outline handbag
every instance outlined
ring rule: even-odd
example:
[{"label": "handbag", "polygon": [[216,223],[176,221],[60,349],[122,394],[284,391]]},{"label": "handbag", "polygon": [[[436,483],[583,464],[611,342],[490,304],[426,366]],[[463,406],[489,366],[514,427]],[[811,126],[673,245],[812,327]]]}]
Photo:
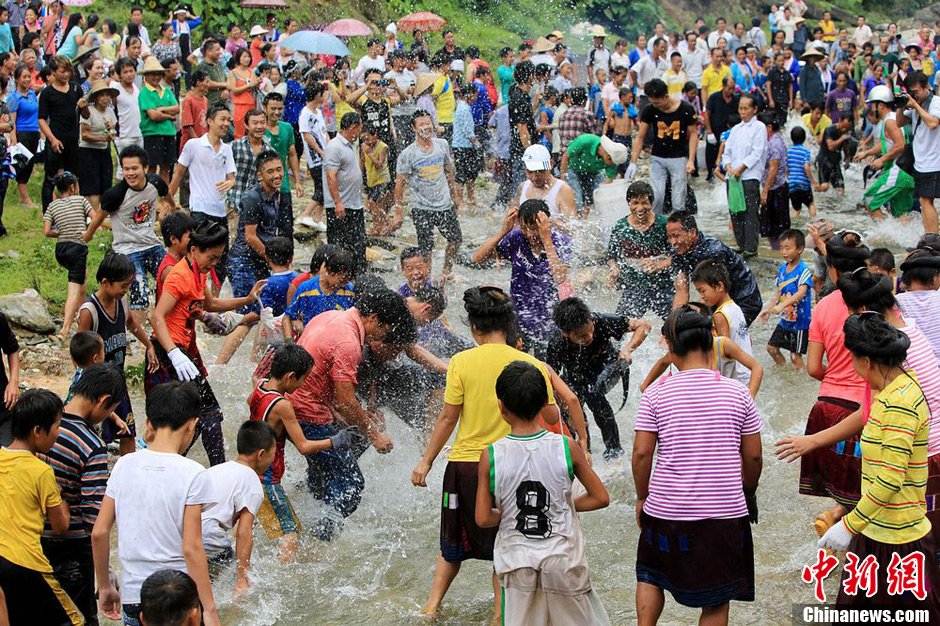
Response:
[{"label": "handbag", "polygon": [[744,192],[743,184],[740,178],[729,175],[727,179],[728,192],[728,200],[729,210],[732,214],[745,212],[747,208]]}]

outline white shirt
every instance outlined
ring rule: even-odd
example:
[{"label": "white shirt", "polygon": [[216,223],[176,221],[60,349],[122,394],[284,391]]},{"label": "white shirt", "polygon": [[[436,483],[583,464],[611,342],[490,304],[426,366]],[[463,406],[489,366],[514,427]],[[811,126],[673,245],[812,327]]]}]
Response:
[{"label": "white shirt", "polygon": [[785,35],[784,44],[793,44],[794,34],[796,23],[791,14],[791,18],[788,20],[784,17],[778,17],[776,23],[777,29],[784,32]]},{"label": "white shirt", "polygon": [[873,34],[871,27],[867,24],[864,24],[860,27],[856,27],[854,34],[854,39],[857,47],[860,51],[864,44],[872,40]]},{"label": "white shirt", "polygon": [[[319,109],[313,110],[306,106],[301,110],[298,120],[298,128],[301,135],[308,134],[312,135],[322,150],[324,150],[328,142],[327,137],[325,121]],[[304,138],[304,155],[306,158],[308,168],[313,168],[322,164],[322,157],[314,150],[312,150]]]},{"label": "white shirt", "polygon": [[[914,136],[912,144],[916,171],[922,173],[940,172],[940,126],[931,131],[913,110],[904,112],[913,122],[913,128]],[[940,118],[940,96],[932,96],[927,112],[934,117]]]},{"label": "white shirt", "polygon": [[546,64],[553,68],[555,68],[557,65],[552,55],[548,53],[540,53],[532,56],[531,61],[535,67],[541,64]]},{"label": "white shirt", "polygon": [[690,52],[686,46],[686,51],[682,53],[683,59],[683,67],[689,80],[693,82],[701,89],[702,83],[702,76],[704,68],[710,63],[709,54],[704,48],[700,47],[696,44],[695,50]]},{"label": "white shirt", "polygon": [[741,176],[741,180],[762,180],[766,160],[767,130],[765,125],[759,121],[756,115],[748,122],[741,122],[733,127],[725,145],[725,149],[722,159],[722,163],[728,171],[736,169],[743,164],[747,167]]},{"label": "white shirt", "polygon": [[708,36],[707,41],[709,50],[717,47],[717,43],[720,38],[724,38],[726,42],[730,40],[732,36],[732,32],[725,30],[720,32],[716,30],[711,32]]},{"label": "white shirt", "polygon": [[364,75],[367,69],[377,69],[384,75],[386,69],[384,57],[380,56],[373,59],[367,55],[364,55],[359,61],[351,77],[353,79],[360,85],[364,84]]},{"label": "white shirt", "polygon": [[106,495],[114,500],[118,540],[118,553],[122,574],[121,599],[124,604],[138,604],[140,600],[140,589],[145,579],[154,572],[166,569],[188,572],[183,553],[183,523],[185,506],[204,506],[212,503],[208,473],[202,465],[181,455],[143,450],[119,458],[112,471],[106,489]]},{"label": "white shirt", "polygon": [[140,91],[139,85],[133,84],[131,92],[127,92],[119,81],[112,81],[110,86],[118,90],[117,103],[117,112],[119,127],[119,137],[123,139],[128,138],[142,138],[140,127],[141,116],[138,98]]},{"label": "white shirt", "polygon": [[209,558],[218,554],[233,546],[227,532],[235,526],[242,511],[247,509],[252,515],[256,515],[264,497],[259,476],[250,468],[236,461],[230,461],[208,469],[210,492],[214,503],[203,510],[202,521],[203,543]]},{"label": "white shirt", "polygon": [[622,54],[614,52],[611,56],[610,64],[612,68],[617,67],[624,67],[629,68],[631,64],[629,58],[629,52]]},{"label": "white shirt", "polygon": [[225,180],[228,175],[237,173],[231,145],[221,142],[217,152],[210,143],[208,133],[197,138],[188,141],[178,159],[178,163],[189,169],[190,185],[190,210],[204,213],[211,216],[224,218],[226,214],[225,197],[217,190],[216,185]]},{"label": "white shirt", "polygon": [[636,80],[638,96],[645,95],[643,88],[646,83],[655,78],[661,78],[665,72],[669,68],[669,64],[665,59],[661,58],[657,60],[653,59],[652,55],[646,55],[634,64],[631,71],[636,73]]}]

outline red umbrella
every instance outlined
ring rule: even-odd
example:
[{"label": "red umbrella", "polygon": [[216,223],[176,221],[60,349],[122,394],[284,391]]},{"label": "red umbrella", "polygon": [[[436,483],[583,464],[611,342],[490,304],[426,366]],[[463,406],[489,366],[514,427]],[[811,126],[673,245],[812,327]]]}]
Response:
[{"label": "red umbrella", "polygon": [[281,9],[288,8],[288,3],[284,0],[243,0],[239,3],[239,7],[253,9]]},{"label": "red umbrella", "polygon": [[373,34],[373,30],[366,24],[358,20],[350,18],[346,18],[335,21],[328,25],[323,32],[339,37],[366,36]]},{"label": "red umbrella", "polygon": [[397,25],[400,30],[408,32],[413,32],[414,30],[429,31],[440,31],[446,23],[445,19],[431,12],[417,12],[405,16],[397,20]]}]

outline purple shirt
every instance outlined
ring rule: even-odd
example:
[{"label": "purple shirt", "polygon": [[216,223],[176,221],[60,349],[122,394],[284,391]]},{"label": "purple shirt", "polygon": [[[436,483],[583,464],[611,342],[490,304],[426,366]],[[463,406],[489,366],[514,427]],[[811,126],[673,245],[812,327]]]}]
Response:
[{"label": "purple shirt", "polygon": [[772,135],[768,141],[767,148],[767,158],[768,162],[774,160],[778,161],[778,169],[773,183],[771,189],[776,189],[787,182],[788,169],[787,166],[787,151],[786,146],[779,132]]},{"label": "purple shirt", "polygon": [[826,99],[826,110],[831,119],[833,124],[837,122],[843,117],[851,118],[853,110],[857,107],[858,96],[852,91],[848,89],[833,89],[828,95]]},{"label": "purple shirt", "polygon": [[[558,291],[551,274],[547,257],[544,252],[539,257],[535,257],[525,237],[519,229],[514,229],[503,238],[496,247],[499,257],[511,261],[510,295],[516,312],[519,329],[530,336],[538,338],[546,338],[554,334],[555,326],[552,317],[552,308],[558,300]],[[562,262],[568,263],[571,255],[571,241],[568,236],[552,230],[551,236],[556,251]]]}]

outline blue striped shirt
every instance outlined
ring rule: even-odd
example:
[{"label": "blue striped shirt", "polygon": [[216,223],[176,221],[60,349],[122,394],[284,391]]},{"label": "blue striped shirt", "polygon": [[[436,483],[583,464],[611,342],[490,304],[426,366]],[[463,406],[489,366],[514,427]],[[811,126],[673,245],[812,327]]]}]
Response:
[{"label": "blue striped shirt", "polygon": [[64,538],[88,538],[98,514],[109,476],[107,449],[103,441],[80,416],[66,413],[62,418],[58,438],[48,453],[35,455],[52,467],[63,500],[68,504],[71,518],[68,531],[63,534],[53,534],[47,521],[43,533],[43,537]]},{"label": "blue striped shirt", "polygon": [[292,320],[301,319],[305,325],[315,316],[325,311],[334,310],[346,310],[353,307],[355,295],[353,284],[349,283],[344,287],[332,293],[325,293],[321,290],[319,276],[315,276],[297,287],[294,300],[288,306],[285,312],[286,317]]},{"label": "blue striped shirt", "polygon": [[793,145],[787,151],[787,163],[789,190],[811,190],[811,185],[804,169],[804,164],[811,163],[811,152],[803,145]]}]

